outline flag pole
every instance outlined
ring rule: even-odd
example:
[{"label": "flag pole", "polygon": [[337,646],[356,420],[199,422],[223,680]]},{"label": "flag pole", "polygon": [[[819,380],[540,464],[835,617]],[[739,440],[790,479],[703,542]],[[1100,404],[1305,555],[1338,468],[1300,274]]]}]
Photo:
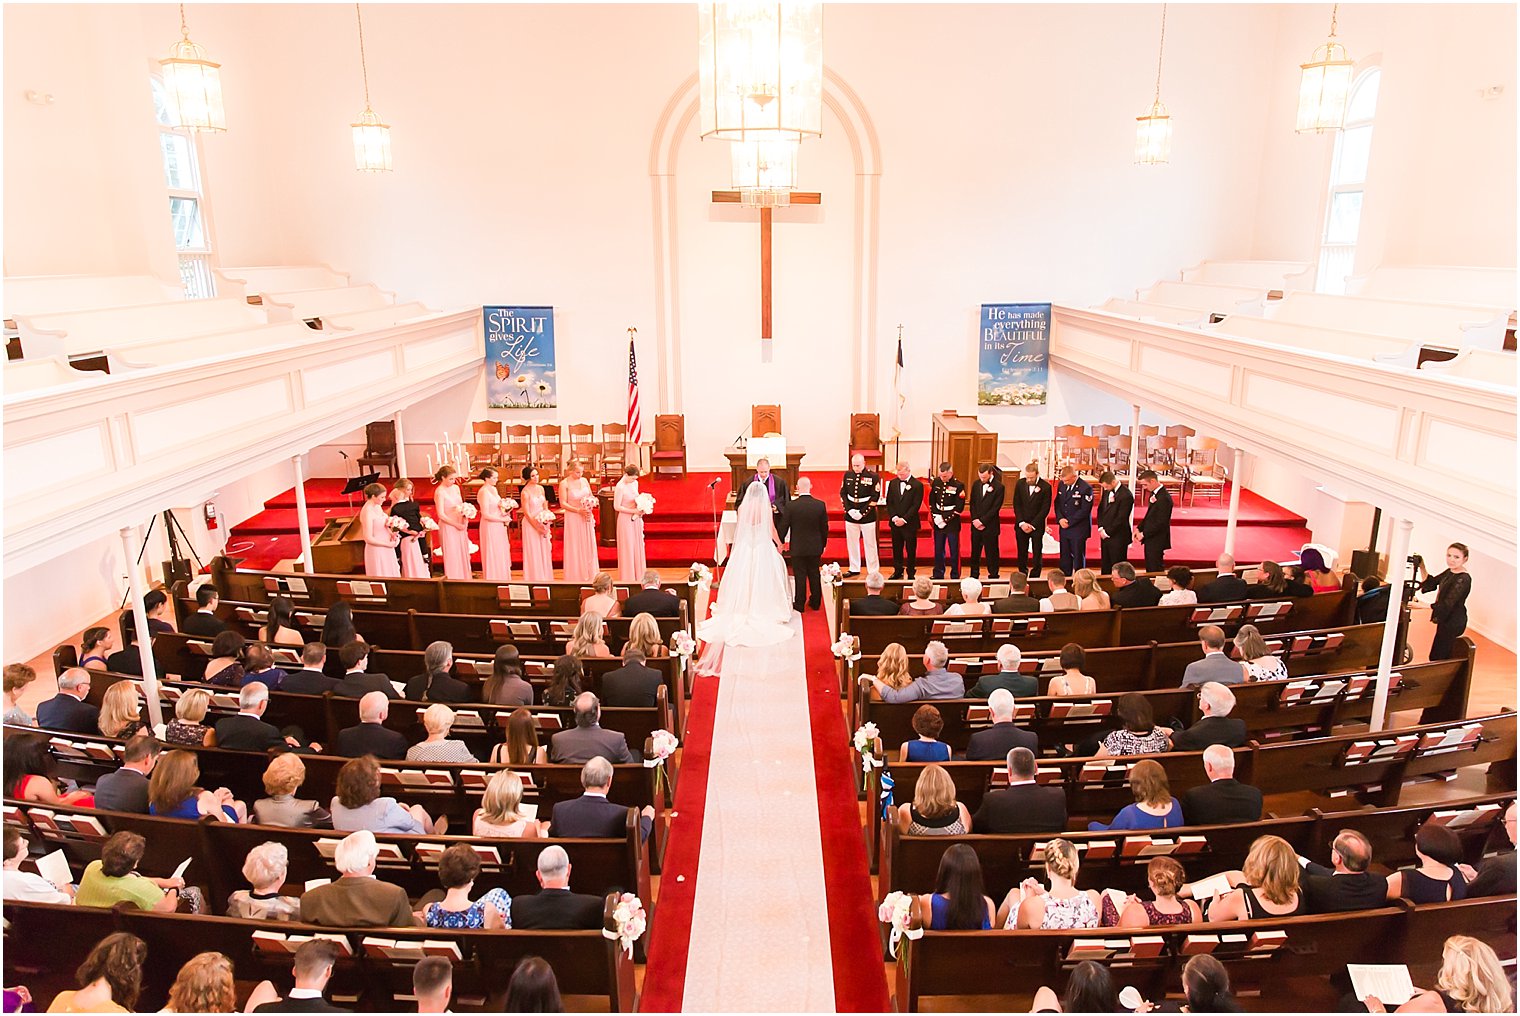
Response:
[{"label": "flag pole", "polygon": [[903,366],[902,337],[903,324],[898,325],[897,347],[894,371],[894,397],[896,401],[894,412],[894,468],[896,463],[902,461],[900,452],[901,434],[901,412],[904,401],[900,388],[901,373]]}]

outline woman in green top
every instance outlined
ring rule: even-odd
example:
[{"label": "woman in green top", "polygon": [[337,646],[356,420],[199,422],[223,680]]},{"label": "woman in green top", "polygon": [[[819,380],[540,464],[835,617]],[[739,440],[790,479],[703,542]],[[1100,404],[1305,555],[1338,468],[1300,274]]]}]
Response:
[{"label": "woman in green top", "polygon": [[82,876],[76,896],[76,905],[109,908],[120,902],[130,902],[143,910],[174,912],[179,904],[178,890],[186,885],[182,878],[157,879],[138,874],[136,870],[145,850],[145,839],[138,834],[124,831],[113,834],[103,845],[100,860],[90,862]]}]

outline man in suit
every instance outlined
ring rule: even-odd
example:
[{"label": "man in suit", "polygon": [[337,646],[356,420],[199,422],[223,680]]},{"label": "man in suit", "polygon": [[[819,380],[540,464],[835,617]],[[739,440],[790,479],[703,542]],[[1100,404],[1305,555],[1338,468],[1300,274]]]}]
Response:
[{"label": "man in suit", "polygon": [[389,698],[400,698],[401,696],[385,674],[371,674],[365,672],[369,650],[368,644],[362,641],[356,641],[344,646],[338,654],[344,670],[343,678],[331,689],[335,694],[342,697],[361,698],[372,692],[381,692]]},{"label": "man in suit", "polygon": [[972,577],[981,578],[981,562],[985,558],[989,579],[999,579],[1000,561],[1000,516],[1005,494],[1003,485],[992,463],[981,463],[978,467],[978,476],[969,493],[970,545],[969,569]]},{"label": "man in suit", "polygon": [[374,878],[378,847],[374,833],[368,830],[359,830],[348,835],[336,846],[334,863],[341,876],[335,881],[306,891],[300,898],[300,921],[304,923],[336,927],[412,927],[416,924],[406,891],[402,887]]},{"label": "man in suit", "polygon": [[452,995],[453,983],[453,962],[444,956],[426,956],[413,967],[413,994],[417,1001],[417,1013],[422,1014],[440,1014],[450,1012],[448,1005]]},{"label": "man in suit", "polygon": [[[1050,484],[1039,476],[1039,464],[1032,462],[1024,467],[1023,475],[1016,483],[1014,494],[1015,532],[1017,544],[1017,567],[1032,578],[1039,578],[1042,570],[1045,529],[1051,509],[1053,494]],[[1029,563],[1032,555],[1032,569]]]},{"label": "man in suit", "polygon": [[1103,491],[1097,511],[1097,523],[1100,541],[1100,570],[1106,573],[1117,563],[1127,560],[1132,531],[1131,522],[1134,504],[1133,493],[1127,485],[1120,485],[1113,471],[1104,471],[1099,478],[1099,484]]},{"label": "man in suit", "polygon": [[36,715],[38,726],[44,729],[94,735],[99,735],[99,709],[85,701],[90,691],[91,679],[89,671],[76,667],[65,670],[58,680],[58,694],[38,705]]},{"label": "man in suit", "polygon": [[807,477],[799,477],[797,487],[797,496],[790,504],[784,518],[783,541],[788,542],[794,582],[794,609],[800,612],[806,607],[815,611],[821,607],[822,588],[820,571],[823,552],[827,543],[829,526],[826,505],[811,494],[811,480]]},{"label": "man in suit", "polygon": [[865,581],[867,596],[850,599],[849,608],[851,616],[894,616],[900,614],[900,605],[882,595],[885,585],[885,578],[878,570],[867,573]]},{"label": "man in suit", "polygon": [[[217,748],[231,750],[265,752],[274,748],[284,749],[288,747],[302,750],[307,747],[294,737],[282,735],[278,728],[262,719],[269,705],[269,688],[260,681],[251,681],[240,688],[239,695],[239,713],[218,720],[214,728]],[[320,750],[320,744],[313,744],[309,750]]]},{"label": "man in suit", "polygon": [[135,619],[131,613],[123,614],[121,625],[121,631],[124,644],[122,648],[111,654],[106,659],[105,668],[108,672],[142,677],[142,670],[140,649],[135,640]]},{"label": "man in suit", "polygon": [[622,616],[632,618],[641,613],[647,613],[656,618],[679,618],[681,601],[676,594],[661,589],[661,578],[657,569],[649,568],[644,571],[640,590],[630,595],[623,604]]},{"label": "man in suit", "polygon": [[1007,789],[992,790],[983,796],[982,802],[973,817],[972,827],[979,833],[1006,834],[1037,833],[1060,833],[1066,829],[1067,819],[1066,796],[1061,785],[1042,786],[1036,783],[1037,766],[1035,753],[1027,747],[1016,747],[1007,753],[1006,758],[1010,780]]},{"label": "man in suit", "polygon": [[1181,797],[1182,814],[1189,826],[1259,822],[1263,809],[1263,794],[1259,789],[1234,780],[1235,756],[1231,749],[1222,745],[1211,745],[1203,750],[1203,766],[1210,783],[1188,789]]},{"label": "man in suit", "polygon": [[365,694],[359,701],[360,724],[340,730],[336,743],[337,755],[352,758],[373,755],[380,759],[404,759],[409,748],[407,738],[401,732],[389,729],[383,725],[388,716],[389,698],[377,691]]},{"label": "man in suit", "polygon": [[1159,603],[1163,594],[1148,577],[1138,577],[1133,565],[1126,561],[1121,561],[1112,567],[1110,574],[1115,588],[1110,598],[1114,607],[1153,607]]},{"label": "man in suit", "polygon": [[1332,842],[1331,866],[1327,867],[1300,857],[1301,870],[1300,887],[1310,914],[1321,914],[1375,909],[1387,905],[1387,878],[1368,871],[1372,856],[1371,844],[1360,832],[1344,829]]},{"label": "man in suit", "polygon": [[892,537],[892,579],[913,578],[916,574],[917,539],[920,526],[919,512],[925,498],[922,483],[912,475],[910,465],[901,461],[896,467],[896,477],[888,483],[885,495],[885,509]]},{"label": "man in suit", "polygon": [[1232,555],[1226,553],[1220,555],[1216,560],[1217,577],[1197,590],[1198,603],[1221,603],[1245,600],[1250,598],[1250,586],[1235,572],[1236,562]]},{"label": "man in suit", "polygon": [[540,852],[537,862],[537,878],[541,888],[538,893],[518,895],[512,898],[512,924],[515,929],[537,929],[560,930],[594,929],[603,927],[603,900],[600,896],[570,892],[569,886],[571,869],[567,853],[562,846],[549,845]]},{"label": "man in suit", "polygon": [[[782,527],[782,515],[787,511],[789,490],[785,479],[772,471],[769,459],[761,458],[756,461],[756,473],[750,478],[749,483],[759,482],[766,487],[776,525],[778,532]],[[737,492],[742,502],[743,492]]]},{"label": "man in suit", "polygon": [[1207,624],[1198,629],[1200,644],[1205,654],[1203,659],[1188,664],[1184,672],[1182,688],[1214,681],[1227,685],[1243,683],[1245,674],[1239,663],[1230,659],[1224,652],[1225,638],[1223,630],[1217,625]]},{"label": "man in suit", "polygon": [[875,687],[883,701],[893,703],[932,699],[947,699],[963,697],[965,690],[963,677],[945,669],[949,658],[949,650],[942,641],[930,641],[922,657],[927,673],[913,679],[909,684],[900,689],[889,688],[873,675],[861,675],[859,679],[862,688]]},{"label": "man in suit", "polygon": [[1016,645],[1006,644],[997,649],[996,658],[1000,669],[997,674],[983,674],[967,694],[967,698],[989,698],[1001,688],[1017,698],[1037,695],[1037,682],[1034,676],[1020,673],[1021,652]]},{"label": "man in suit", "polygon": [[1009,574],[1009,594],[993,602],[992,612],[996,614],[1030,613],[1039,611],[1039,601],[1028,594],[1028,577],[1022,570],[1015,570]]},{"label": "man in suit", "polygon": [[449,703],[466,703],[477,698],[470,685],[451,676],[453,664],[452,645],[445,641],[434,641],[427,646],[424,655],[425,673],[411,678],[406,686],[405,696],[408,700]]},{"label": "man in suit", "polygon": [[1138,476],[1149,496],[1146,513],[1134,531],[1134,538],[1143,544],[1145,569],[1148,573],[1165,571],[1164,552],[1171,547],[1171,520],[1173,505],[1172,499],[1154,470],[1144,470]]},{"label": "man in suit", "polygon": [[1232,748],[1245,746],[1247,738],[1245,721],[1228,716],[1237,702],[1234,694],[1227,686],[1215,681],[1209,681],[1199,686],[1199,701],[1202,718],[1192,726],[1171,735],[1172,751],[1200,751],[1210,745],[1221,745]]},{"label": "man in suit", "polygon": [[1517,804],[1512,801],[1504,813],[1502,826],[1511,844],[1511,850],[1497,853],[1485,859],[1477,870],[1466,864],[1458,865],[1468,882],[1467,898],[1502,895],[1513,895],[1516,891],[1516,853],[1514,846],[1517,841]]},{"label": "man in suit", "polygon": [[228,628],[226,623],[214,615],[219,603],[219,597],[215,588],[207,583],[196,590],[197,611],[185,619],[182,628],[184,634],[205,638],[213,638]]},{"label": "man in suit", "polygon": [[954,476],[952,464],[947,461],[939,464],[937,477],[931,482],[929,501],[934,551],[933,579],[944,578],[948,569],[951,578],[959,578],[961,573],[959,537],[963,513],[967,505],[966,486]]},{"label": "man in suit", "polygon": [[1055,513],[1057,520],[1060,551],[1059,568],[1070,576],[1086,566],[1086,547],[1091,531],[1094,494],[1090,485],[1080,477],[1074,467],[1068,465],[1061,470],[1060,481],[1055,497]]},{"label": "man in suit", "polygon": [[294,987],[280,998],[271,982],[265,981],[256,987],[249,1001],[275,994],[275,1000],[254,1005],[251,1011],[261,1013],[344,1013],[352,1011],[334,1006],[326,1001],[324,995],[339,953],[338,946],[330,940],[314,939],[302,943],[295,952],[293,966]]},{"label": "man in suit", "polygon": [[94,795],[94,806],[101,810],[147,814],[149,809],[148,793],[149,777],[161,751],[160,743],[150,734],[138,734],[127,742],[123,750],[123,762],[120,768],[97,779]]},{"label": "man in suit", "polygon": [[982,761],[1000,759],[1016,748],[1027,748],[1032,752],[1038,750],[1039,743],[1037,735],[1014,725],[1015,700],[1012,693],[1004,688],[993,691],[987,700],[993,722],[992,727],[973,733],[969,739],[966,754],[966,761]]},{"label": "man in suit", "polygon": [[339,680],[325,674],[322,669],[326,659],[327,648],[321,643],[308,643],[302,648],[301,657],[302,669],[288,673],[280,685],[280,691],[295,694],[320,695],[335,688]]},{"label": "man in suit", "polygon": [[646,665],[646,656],[643,651],[630,645],[625,647],[622,658],[623,666],[602,675],[599,684],[601,702],[608,707],[641,708],[651,708],[657,705],[657,691],[665,682],[660,672]]},{"label": "man in suit", "polygon": [[881,496],[880,477],[874,472],[866,470],[864,457],[858,453],[851,457],[850,471],[845,474],[841,486],[840,495],[845,517],[845,527],[849,568],[846,574],[854,576],[860,572],[862,565],[862,549],[866,571],[879,571],[879,539],[877,533],[877,505]]},{"label": "man in suit", "polygon": [[575,727],[555,733],[551,738],[549,756],[553,764],[581,764],[595,757],[601,757],[615,763],[631,763],[639,760],[630,750],[624,733],[602,729],[599,724],[600,703],[596,695],[583,691],[574,701]]},{"label": "man in suit", "polygon": [[[559,838],[619,838],[625,835],[630,808],[610,802],[608,798],[614,774],[613,764],[601,756],[589,760],[583,765],[580,778],[583,789],[582,797],[562,801],[553,806],[550,818],[552,835]],[[640,813],[641,837],[648,839],[654,813],[652,806],[646,806]]]}]

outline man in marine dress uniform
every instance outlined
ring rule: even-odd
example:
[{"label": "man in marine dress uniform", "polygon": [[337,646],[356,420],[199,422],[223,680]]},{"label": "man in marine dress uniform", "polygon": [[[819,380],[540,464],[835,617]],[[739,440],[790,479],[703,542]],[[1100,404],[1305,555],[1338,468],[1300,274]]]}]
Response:
[{"label": "man in marine dress uniform", "polygon": [[1069,576],[1086,566],[1086,546],[1091,530],[1094,495],[1091,486],[1078,475],[1075,467],[1065,466],[1060,473],[1060,481],[1055,500],[1055,511],[1058,522],[1060,551],[1059,568]]},{"label": "man in marine dress uniform", "polygon": [[1127,486],[1118,484],[1117,479],[1111,471],[1104,471],[1098,479],[1103,490],[1097,514],[1099,530],[1102,574],[1109,573],[1114,564],[1127,560],[1128,548],[1131,541],[1131,523],[1134,500],[1133,494]]},{"label": "man in marine dress uniform", "polygon": [[[1045,529],[1051,506],[1052,492],[1049,483],[1040,478],[1038,464],[1031,462],[1026,466],[1022,477],[1016,482],[1013,501],[1018,568],[1032,578],[1038,578],[1042,570]],[[1032,570],[1029,566],[1032,552]]]},{"label": "man in marine dress uniform", "polygon": [[866,572],[879,571],[879,539],[877,533],[877,503],[881,497],[880,477],[874,472],[865,470],[864,456],[857,454],[851,458],[851,469],[844,476],[840,492],[841,502],[844,509],[849,566],[847,575],[857,575],[861,569],[863,543]]},{"label": "man in marine dress uniform", "polygon": [[933,579],[940,579],[945,576],[947,564],[952,578],[960,579],[961,571],[959,548],[959,537],[962,513],[966,505],[966,491],[963,483],[954,477],[952,464],[948,461],[939,463],[938,474],[931,484],[930,497],[931,522],[933,527],[934,555]]}]

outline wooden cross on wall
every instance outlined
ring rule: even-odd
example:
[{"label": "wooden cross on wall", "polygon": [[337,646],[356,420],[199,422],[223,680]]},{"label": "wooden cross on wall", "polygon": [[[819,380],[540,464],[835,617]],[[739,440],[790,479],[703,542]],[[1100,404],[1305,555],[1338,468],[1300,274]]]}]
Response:
[{"label": "wooden cross on wall", "polygon": [[[761,238],[760,242],[761,324],[761,339],[766,342],[772,338],[772,207],[767,206],[760,209]],[[790,196],[790,204],[821,205],[821,194],[817,192],[794,192]],[[712,191],[712,202],[717,203],[742,203],[741,191]]]}]

